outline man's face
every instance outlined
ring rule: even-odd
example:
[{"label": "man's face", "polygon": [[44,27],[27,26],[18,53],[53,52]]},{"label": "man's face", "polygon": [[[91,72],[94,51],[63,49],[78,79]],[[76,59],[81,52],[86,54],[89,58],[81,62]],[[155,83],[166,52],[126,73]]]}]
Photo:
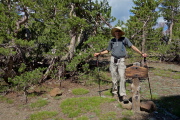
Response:
[{"label": "man's face", "polygon": [[115,37],[119,37],[118,38],[122,36],[122,31],[120,30],[116,30],[115,33]]}]

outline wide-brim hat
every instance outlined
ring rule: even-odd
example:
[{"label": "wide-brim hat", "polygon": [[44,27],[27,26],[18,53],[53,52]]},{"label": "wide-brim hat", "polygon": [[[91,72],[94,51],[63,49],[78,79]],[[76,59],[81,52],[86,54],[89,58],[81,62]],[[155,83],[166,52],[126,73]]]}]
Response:
[{"label": "wide-brim hat", "polygon": [[125,33],[122,29],[122,28],[118,26],[113,28],[112,27],[111,33],[114,38],[115,36],[115,31],[118,30],[122,31],[121,34],[122,35],[126,34]]}]

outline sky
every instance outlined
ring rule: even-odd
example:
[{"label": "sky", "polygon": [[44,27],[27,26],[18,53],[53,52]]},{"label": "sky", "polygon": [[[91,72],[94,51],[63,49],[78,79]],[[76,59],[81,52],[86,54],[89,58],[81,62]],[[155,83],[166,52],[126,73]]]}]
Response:
[{"label": "sky", "polygon": [[[134,5],[133,2],[133,0],[106,0],[108,1],[110,6],[112,7],[111,11],[111,15],[115,17],[116,17],[116,21],[110,24],[113,26],[117,23],[118,19],[119,20],[126,22],[129,18],[131,14],[130,11]],[[158,18],[157,22],[164,22],[164,21],[163,17],[159,17],[161,18]],[[98,0],[100,1],[102,0]]]},{"label": "sky", "polygon": [[116,17],[116,21],[112,23],[111,23],[113,27],[117,22],[119,20],[126,22],[129,18],[130,14],[130,12],[129,12],[133,5],[134,5],[132,0],[108,0],[109,4],[112,8],[111,9],[111,15],[115,17]]},{"label": "sky", "polygon": [[[133,0],[106,0],[108,1],[110,6],[112,7],[111,11],[111,15],[115,17],[116,19],[116,21],[110,24],[113,26],[115,26],[119,19],[120,20],[126,22],[129,18],[131,14],[130,11],[134,5],[133,2]],[[163,18],[161,17],[159,18],[158,18],[157,22],[164,22]],[[101,1],[103,0],[99,0],[97,1]],[[94,1],[96,0],[92,0]]]}]

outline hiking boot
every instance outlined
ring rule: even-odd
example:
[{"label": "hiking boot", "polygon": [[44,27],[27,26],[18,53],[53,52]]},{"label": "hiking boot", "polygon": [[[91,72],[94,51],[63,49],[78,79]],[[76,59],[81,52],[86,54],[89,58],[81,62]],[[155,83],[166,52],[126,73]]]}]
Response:
[{"label": "hiking boot", "polygon": [[117,92],[117,89],[113,89],[112,92],[113,94],[117,94],[118,90]]},{"label": "hiking boot", "polygon": [[130,101],[126,98],[128,97],[124,95],[123,97],[122,95],[122,99],[125,103],[126,102]]},{"label": "hiking boot", "polygon": [[124,96],[120,96],[119,99],[120,102],[128,102],[129,101],[125,95]]}]

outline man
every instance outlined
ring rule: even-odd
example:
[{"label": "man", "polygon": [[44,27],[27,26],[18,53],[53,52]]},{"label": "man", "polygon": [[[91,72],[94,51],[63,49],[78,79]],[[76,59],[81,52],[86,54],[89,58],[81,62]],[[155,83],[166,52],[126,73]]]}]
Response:
[{"label": "man", "polygon": [[[111,33],[114,38],[110,40],[109,44],[107,49],[99,53],[94,53],[94,56],[98,56],[100,55],[109,53],[111,51],[110,65],[110,69],[112,78],[112,93],[115,94],[119,93],[120,97],[120,101],[128,101],[128,99],[126,97],[125,80],[125,69],[126,67],[125,62],[126,50],[125,46],[131,47],[132,49],[140,54],[144,57],[147,57],[147,54],[145,53],[143,53],[130,42],[128,38],[124,37],[121,37],[125,34],[122,30],[121,27],[114,27],[113,29],[112,27]],[[119,92],[118,89],[118,85],[117,83],[119,80],[120,77],[119,88]]]}]

